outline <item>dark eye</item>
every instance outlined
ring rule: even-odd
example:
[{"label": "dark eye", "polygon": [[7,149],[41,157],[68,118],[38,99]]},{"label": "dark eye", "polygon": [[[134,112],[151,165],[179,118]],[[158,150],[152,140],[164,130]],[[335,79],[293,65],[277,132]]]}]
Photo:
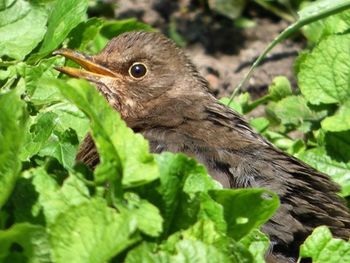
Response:
[{"label": "dark eye", "polygon": [[141,78],[146,75],[147,71],[147,67],[144,64],[140,63],[134,63],[129,69],[129,75],[134,78],[137,79]]}]

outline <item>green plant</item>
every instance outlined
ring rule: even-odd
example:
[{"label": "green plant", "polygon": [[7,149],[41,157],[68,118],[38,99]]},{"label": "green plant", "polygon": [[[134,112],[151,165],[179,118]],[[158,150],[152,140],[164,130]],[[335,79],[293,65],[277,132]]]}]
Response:
[{"label": "green plant", "polygon": [[[88,1],[74,0],[28,2],[19,0],[1,2],[0,21],[1,71],[0,114],[0,262],[91,262],[120,261],[133,262],[146,261],[183,262],[190,257],[193,262],[202,262],[203,258],[215,259],[219,262],[250,262],[255,258],[260,263],[269,245],[268,238],[258,230],[259,226],[268,220],[280,204],[276,195],[263,189],[224,190],[207,174],[206,169],[186,156],[167,153],[160,155],[150,154],[147,141],[140,135],[133,133],[95,89],[84,81],[62,79],[53,66],[62,66],[65,62],[61,57],[51,57],[50,53],[61,45],[91,53],[97,53],[109,39],[125,31],[140,29],[153,30],[148,26],[132,20],[108,21],[98,18],[86,19]],[[93,172],[83,165],[76,165],[74,161],[78,146],[89,130],[93,137],[100,155],[100,163]]]},{"label": "green plant", "polygon": [[[205,168],[186,156],[166,153],[160,155],[150,154],[147,142],[139,135],[132,132],[98,92],[85,81],[63,79],[54,68],[70,62],[49,55],[61,45],[90,53],[97,53],[110,38],[125,31],[140,29],[153,30],[148,26],[133,20],[115,21],[85,17],[89,1],[75,0],[47,1],[2,0],[0,4],[0,209],[0,262],[141,262],[204,262],[263,262],[265,253],[269,245],[268,238],[257,229],[272,216],[279,203],[276,195],[263,189],[224,190],[206,173]],[[101,162],[93,172],[83,165],[76,165],[74,160],[78,146],[89,130],[99,150]],[[237,107],[245,113],[263,101],[278,104],[291,94],[287,82],[281,78],[271,89],[269,96],[259,102],[251,103],[247,94],[241,95]],[[279,120],[281,114],[274,118],[253,120],[253,124],[268,136],[275,134],[288,141],[287,130],[272,130],[272,120]],[[305,149],[292,153],[309,153],[309,144],[325,138],[319,128],[319,135],[288,149]],[[321,116],[317,121],[326,116],[336,117],[346,115],[339,107],[339,114],[330,115],[338,106],[331,105],[325,109],[313,109]],[[302,65],[308,61],[306,55],[300,58],[298,68],[302,73]],[[289,127],[303,127],[313,132],[312,126],[293,124]],[[289,123],[282,122],[278,127],[288,129]]]},{"label": "green plant", "polygon": [[[305,51],[301,52],[295,64],[294,70],[297,77],[299,90],[293,93],[288,80],[282,76],[276,77],[270,86],[267,95],[255,101],[250,101],[249,94],[245,93],[235,97],[232,105],[235,109],[240,108],[243,114],[247,114],[261,104],[267,104],[265,117],[251,120],[252,125],[280,148],[294,155],[320,170],[328,174],[343,187],[341,193],[345,198],[349,196],[350,157],[349,152],[350,113],[349,109],[350,101],[349,71],[350,51],[348,47],[350,42],[348,18],[350,14],[349,9],[317,22],[317,27],[311,24],[305,28],[310,42],[310,49]],[[296,140],[289,138],[291,134],[299,134]],[[255,62],[248,76],[259,63]],[[225,98],[224,103],[229,104],[229,100]],[[264,59],[262,54],[258,61]]]}]

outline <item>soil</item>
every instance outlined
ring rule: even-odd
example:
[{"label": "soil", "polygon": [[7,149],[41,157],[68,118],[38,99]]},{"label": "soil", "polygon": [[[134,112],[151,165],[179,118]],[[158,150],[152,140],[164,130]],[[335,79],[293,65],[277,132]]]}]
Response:
[{"label": "soil", "polygon": [[[288,26],[288,23],[253,5],[249,5],[246,9],[244,16],[250,18],[257,24],[253,27],[240,29],[236,27],[233,21],[208,9],[204,1],[178,0],[123,0],[118,2],[114,14],[117,19],[121,19],[135,17],[139,20],[151,25],[170,37],[176,35],[184,46],[185,51],[197,67],[200,72],[209,82],[215,95],[219,98],[230,95],[235,87],[243,77],[253,62],[270,42],[284,29]],[[297,86],[293,73],[293,64],[298,53],[303,48],[304,42],[298,39],[296,40],[287,40],[275,47],[262,64],[256,71],[244,89],[249,91],[254,100],[266,93],[267,88],[273,78],[279,75],[285,75],[291,82],[293,87]]]}]

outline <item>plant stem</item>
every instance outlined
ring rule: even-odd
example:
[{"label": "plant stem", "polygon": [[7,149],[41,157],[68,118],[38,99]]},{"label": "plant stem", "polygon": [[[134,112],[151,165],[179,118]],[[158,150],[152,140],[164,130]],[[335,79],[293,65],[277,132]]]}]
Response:
[{"label": "plant stem", "polygon": [[255,61],[249,70],[244,77],[239,83],[233,92],[228,103],[228,107],[236,95],[245,85],[252,75],[255,69],[266,56],[276,45],[284,40],[304,26],[318,20],[340,12],[350,8],[350,0],[326,0],[317,2],[308,6],[299,12],[299,19],[295,22],[289,26],[283,31],[267,46],[263,52]]}]

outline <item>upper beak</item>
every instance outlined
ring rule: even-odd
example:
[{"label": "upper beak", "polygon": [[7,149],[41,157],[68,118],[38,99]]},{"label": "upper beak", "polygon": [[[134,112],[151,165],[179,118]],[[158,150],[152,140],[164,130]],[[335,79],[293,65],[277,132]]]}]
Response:
[{"label": "upper beak", "polygon": [[78,78],[83,78],[93,82],[97,81],[103,77],[117,77],[116,74],[107,68],[99,64],[94,61],[93,57],[83,54],[73,50],[67,49],[60,49],[52,53],[55,55],[61,55],[72,60],[81,66],[83,69],[74,68],[70,67],[55,67],[55,69],[70,76]]}]

